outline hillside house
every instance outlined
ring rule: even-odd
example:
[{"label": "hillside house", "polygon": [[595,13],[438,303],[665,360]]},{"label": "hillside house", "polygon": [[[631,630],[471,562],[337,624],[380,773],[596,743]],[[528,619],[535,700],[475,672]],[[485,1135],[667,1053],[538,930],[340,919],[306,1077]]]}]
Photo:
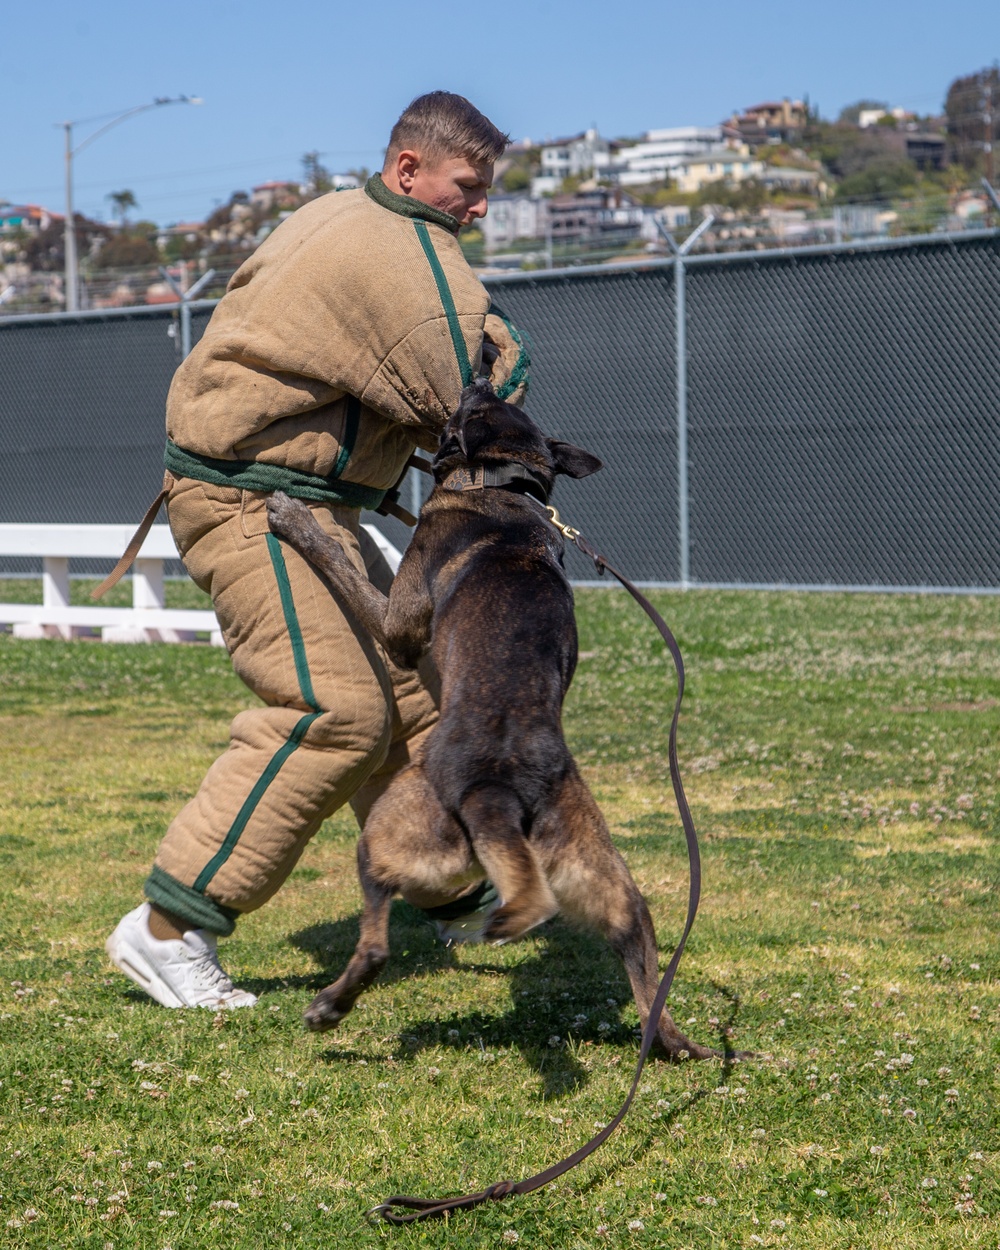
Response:
[{"label": "hillside house", "polygon": [[593,246],[614,248],[641,237],[645,215],[643,207],[617,188],[597,188],[592,190],[578,192],[573,195],[555,197],[548,202],[548,233],[554,246],[561,244],[588,244]]},{"label": "hillside house", "polygon": [[702,154],[688,158],[676,167],[672,175],[678,189],[683,192],[697,192],[709,184],[721,181],[734,186],[750,180],[760,180],[764,171],[764,163],[752,157],[746,143],[732,146],[721,145]]},{"label": "hillside house", "polygon": [[295,208],[301,202],[302,186],[298,181],[270,181],[251,188],[250,203],[266,212],[276,209]]},{"label": "hillside house", "polygon": [[476,224],[483,234],[487,250],[492,251],[513,244],[516,240],[544,238],[548,211],[548,201],[523,193],[507,194],[501,193],[490,196],[488,214]]},{"label": "hillside house", "polygon": [[541,148],[541,176],[561,181],[567,177],[583,177],[607,168],[611,159],[609,142],[600,136],[597,130],[593,128],[575,136],[546,143]]},{"label": "hillside house", "polygon": [[188,243],[197,243],[205,229],[204,222],[191,221],[193,222],[179,222],[159,229],[156,238],[157,246],[162,249],[166,247],[171,240],[180,239]]},{"label": "hillside house", "polygon": [[768,101],[751,106],[740,113],[734,113],[731,119],[723,125],[727,136],[751,145],[792,140],[798,137],[808,122],[808,109],[803,101],[785,99],[778,101]]},{"label": "hillside house", "polygon": [[637,185],[654,183],[673,177],[676,169],[687,160],[718,147],[722,141],[721,127],[688,126],[653,130],[648,131],[640,143],[619,147],[608,173],[621,185]]},{"label": "hillside house", "polygon": [[828,188],[820,173],[815,170],[781,166],[765,166],[759,177],[764,186],[770,190],[809,194],[810,196],[825,195]]},{"label": "hillside house", "polygon": [[29,234],[37,234],[48,227],[52,222],[65,220],[62,216],[37,205],[28,204],[16,205],[0,201],[0,236],[7,236],[22,232]]}]

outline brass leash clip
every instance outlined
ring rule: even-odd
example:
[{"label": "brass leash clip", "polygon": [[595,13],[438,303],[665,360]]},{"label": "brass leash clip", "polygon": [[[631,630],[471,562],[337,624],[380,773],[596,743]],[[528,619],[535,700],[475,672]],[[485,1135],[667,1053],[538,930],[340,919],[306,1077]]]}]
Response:
[{"label": "brass leash clip", "polygon": [[546,511],[552,523],[568,541],[575,542],[580,536],[580,531],[572,526],[566,524],[562,521],[556,508],[550,505],[546,505]]}]

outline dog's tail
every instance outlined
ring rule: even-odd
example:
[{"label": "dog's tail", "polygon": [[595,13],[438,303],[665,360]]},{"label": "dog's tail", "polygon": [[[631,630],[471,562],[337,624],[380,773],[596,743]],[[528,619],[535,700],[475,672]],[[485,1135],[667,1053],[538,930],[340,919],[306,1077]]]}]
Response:
[{"label": "dog's tail", "polygon": [[555,915],[558,905],[532,847],[523,830],[523,811],[519,800],[513,792],[502,785],[490,784],[478,787],[468,793],[460,804],[459,815],[471,841],[474,853],[500,895],[502,904],[493,914],[484,932],[485,940],[499,942],[515,939]]}]

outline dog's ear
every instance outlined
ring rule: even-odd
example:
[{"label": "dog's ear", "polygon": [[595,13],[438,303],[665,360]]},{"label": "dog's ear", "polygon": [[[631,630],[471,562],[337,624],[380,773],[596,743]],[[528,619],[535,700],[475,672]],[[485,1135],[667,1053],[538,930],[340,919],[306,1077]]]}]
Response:
[{"label": "dog's ear", "polygon": [[603,462],[596,456],[573,444],[549,438],[546,442],[555,462],[555,471],[579,479],[590,475],[603,468]]},{"label": "dog's ear", "polygon": [[454,420],[450,432],[464,458],[468,460],[474,458],[478,451],[490,439],[490,430],[488,422],[475,414],[462,414]]}]

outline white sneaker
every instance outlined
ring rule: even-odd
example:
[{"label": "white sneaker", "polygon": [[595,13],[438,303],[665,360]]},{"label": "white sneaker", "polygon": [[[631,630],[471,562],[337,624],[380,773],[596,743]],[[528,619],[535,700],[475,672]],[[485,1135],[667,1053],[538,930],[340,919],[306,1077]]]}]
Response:
[{"label": "white sneaker", "polygon": [[484,939],[484,932],[493,914],[501,905],[501,899],[497,897],[482,908],[448,921],[439,920],[435,922],[438,939],[447,946],[463,943],[481,943]]},{"label": "white sneaker", "polygon": [[502,901],[495,886],[489,880],[483,880],[476,888],[457,900],[432,908],[422,908],[426,915],[434,921],[439,939],[447,946],[458,943],[477,943],[484,940],[484,932],[495,911],[501,906]]},{"label": "white sneaker", "polygon": [[181,939],[158,940],[149,931],[150,904],[145,902],[124,917],[104,944],[108,957],[120,970],[160,1004],[168,1008],[203,1007],[217,1010],[253,1006],[258,1000],[252,993],[235,988],[219,964],[216,950],[217,936],[204,930],[188,930]]}]

